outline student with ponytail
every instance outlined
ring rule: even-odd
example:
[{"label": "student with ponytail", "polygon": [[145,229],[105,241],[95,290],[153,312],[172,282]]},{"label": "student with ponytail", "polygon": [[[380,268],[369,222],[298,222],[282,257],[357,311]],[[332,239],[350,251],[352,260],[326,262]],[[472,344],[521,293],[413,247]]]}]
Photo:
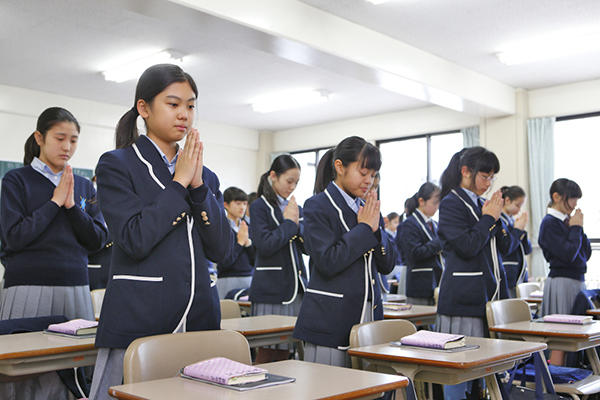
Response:
[{"label": "student with ponytail", "polygon": [[[179,332],[220,329],[220,307],[218,293],[206,267],[206,258],[220,263],[233,249],[234,236],[224,212],[218,177],[203,164],[203,146],[198,131],[192,128],[198,91],[192,77],[176,65],[160,64],[148,68],[141,76],[137,84],[134,105],[119,121],[116,131],[117,149],[103,154],[96,169],[100,204],[114,243],[110,276],[102,308],[95,344],[99,350],[89,399],[108,399],[108,387],[122,383],[124,353],[128,345],[138,337]],[[147,134],[139,136],[136,126],[137,117],[143,119]],[[177,143],[184,138],[186,146],[179,148]]]},{"label": "student with ponytail", "polygon": [[440,201],[440,188],[435,184],[428,182],[422,185],[417,192],[407,201],[407,218],[403,223],[396,240],[397,245],[401,250],[407,266],[406,293],[408,298],[407,302],[411,304],[434,305],[433,290],[439,283],[439,278],[443,270],[442,244],[438,236],[438,229],[437,224],[432,218],[438,209]]},{"label": "student with ponytail", "polygon": [[[499,217],[504,203],[500,191],[494,192],[488,200],[480,197],[489,190],[500,168],[499,160],[494,153],[482,147],[478,146],[464,149],[454,154],[441,178],[441,201],[439,209],[439,236],[444,244],[445,269],[441,278],[436,326],[441,332],[480,337],[488,336],[485,318],[485,307],[487,302],[508,297],[505,273],[501,261],[501,253],[505,253],[512,245],[512,237],[508,233],[508,229]],[[467,384],[444,387],[446,399],[463,399]],[[479,392],[478,385],[473,385],[473,396],[477,397]]]},{"label": "student with ponytail", "polygon": [[[283,154],[274,159],[268,171],[261,176],[257,192],[258,198],[251,205],[251,223],[249,227],[250,237],[256,250],[255,267],[250,290],[250,299],[252,303],[252,315],[266,315],[271,314],[297,316],[299,311],[308,278],[308,272],[302,259],[304,226],[302,210],[292,195],[300,178],[300,166],[296,159],[288,154]],[[278,345],[271,348],[261,348],[257,356],[257,362],[262,362],[289,358],[288,345]]]},{"label": "student with ponytail", "polygon": [[383,228],[383,219],[379,210],[380,204],[375,191],[368,192],[381,165],[381,156],[378,148],[359,137],[353,136],[345,139],[323,156],[319,163],[315,185],[315,195],[305,202],[305,245],[311,258],[311,276],[293,336],[305,341],[305,360],[339,366],[350,366],[347,353],[350,331],[353,325],[383,318],[380,287],[375,281],[377,273],[387,274],[392,271],[396,257],[395,244]]},{"label": "student with ponytail", "polygon": [[[68,162],[77,149],[80,127],[76,119],[68,110],[53,106],[42,112],[37,121],[36,131],[28,138],[25,146],[24,167],[9,171],[4,177],[2,183],[0,211],[0,235],[5,273],[0,313],[0,320],[62,315],[69,319],[81,318],[93,320],[94,316],[89,291],[88,270],[88,252],[98,251],[107,241],[107,231],[96,201],[96,193],[92,184],[88,179],[74,174]],[[4,399],[19,398],[67,398],[68,392],[54,372],[26,381],[5,384],[14,385],[13,389],[0,385],[0,397]],[[14,389],[11,395],[5,391]]]},{"label": "student with ponytail", "polygon": [[507,250],[508,252],[502,255],[502,262],[506,272],[508,290],[511,298],[516,298],[516,286],[521,283],[528,281],[526,255],[530,254],[532,250],[531,245],[525,228],[528,220],[528,214],[524,210],[515,220],[514,216],[518,215],[526,197],[525,192],[520,186],[505,186],[500,189],[504,203],[501,219],[508,228],[509,234],[513,236],[513,246]]}]

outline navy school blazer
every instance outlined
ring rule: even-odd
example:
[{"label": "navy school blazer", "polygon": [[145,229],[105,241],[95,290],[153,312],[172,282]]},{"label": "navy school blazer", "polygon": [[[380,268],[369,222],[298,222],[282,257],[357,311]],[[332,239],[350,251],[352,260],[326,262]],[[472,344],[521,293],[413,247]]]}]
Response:
[{"label": "navy school blazer", "polygon": [[402,250],[404,260],[407,266],[406,289],[406,293],[408,297],[422,298],[433,298],[433,293],[434,289],[439,283],[438,278],[443,270],[442,258],[441,254],[442,244],[438,236],[436,223],[433,222],[434,228],[432,232],[420,213],[416,211],[402,223],[402,228],[396,239],[398,245]]},{"label": "navy school blazer", "polygon": [[517,284],[528,281],[526,255],[530,254],[532,250],[531,244],[526,231],[514,227],[514,221],[509,216],[502,212],[501,218],[505,225],[507,226],[509,234],[513,237],[512,246],[506,253],[502,255],[503,263],[506,272],[507,284],[508,288],[511,289],[515,288]]},{"label": "navy school blazer", "polygon": [[300,218],[299,225],[288,219],[283,219],[283,214],[279,207],[274,207],[262,196],[251,204],[251,223],[249,227],[250,237],[256,250],[255,267],[249,295],[252,303],[281,304],[290,304],[296,299],[297,293],[305,290],[307,283],[307,272],[302,257],[304,251],[303,236],[304,227],[303,216],[303,210],[299,206]]},{"label": "navy school blazer", "polygon": [[[503,222],[488,215],[482,215],[481,206],[474,204],[465,191],[460,188],[456,188],[443,198],[440,204],[439,238],[444,242],[443,251],[445,267],[441,280],[438,307],[438,313],[450,316],[485,317],[485,305],[496,293],[496,298],[508,298],[508,292],[505,274],[500,254],[511,247],[513,239]],[[491,240],[494,236],[496,239],[498,270],[494,271],[491,246]]]},{"label": "navy school blazer", "polygon": [[103,154],[96,169],[99,201],[114,243],[111,264],[111,273],[103,303],[96,339],[96,347],[125,348],[136,338],[152,335],[169,333],[179,330],[190,331],[220,329],[220,304],[216,288],[209,276],[206,258],[218,262],[229,255],[235,239],[225,215],[217,176],[207,168],[203,168],[203,185],[195,189],[186,189],[175,181],[155,147],[145,136],[140,136],[133,145]]},{"label": "navy school blazer", "polygon": [[[217,264],[216,269],[217,267],[218,278],[233,277],[243,277],[252,276],[253,272],[253,267],[255,255],[255,250],[253,244],[249,246],[242,246],[237,241],[237,233],[231,228],[235,239],[232,251],[227,257]],[[250,224],[248,219],[245,216],[243,219],[249,227]]]},{"label": "navy school blazer", "polygon": [[[312,263],[311,277],[303,302],[294,331],[294,337],[318,345],[344,349],[349,345],[349,334],[353,325],[364,321],[366,313],[371,313],[374,320],[383,319],[380,287],[375,281],[377,273],[388,274],[393,270],[397,256],[395,245],[387,233],[382,229],[374,233],[366,223],[357,223],[357,216],[347,204],[335,186],[331,182],[325,191],[308,199],[305,204],[305,244]],[[372,292],[372,307],[367,309],[367,299]]]}]

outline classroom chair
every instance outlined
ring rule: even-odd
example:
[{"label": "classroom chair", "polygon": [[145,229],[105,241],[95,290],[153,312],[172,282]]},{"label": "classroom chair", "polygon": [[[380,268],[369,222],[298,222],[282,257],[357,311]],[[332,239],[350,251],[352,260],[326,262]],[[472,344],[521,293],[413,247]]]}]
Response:
[{"label": "classroom chair", "polygon": [[531,293],[537,290],[541,290],[541,286],[539,283],[535,282],[524,282],[526,283],[521,283],[516,286],[516,294],[517,298],[529,298]]},{"label": "classroom chair", "polygon": [[434,305],[438,306],[439,292],[439,286],[435,288],[434,289],[433,295],[434,301]]},{"label": "classroom chair", "polygon": [[90,292],[91,294],[92,304],[94,315],[96,320],[99,320],[102,304],[106,289],[95,289]]},{"label": "classroom chair", "polygon": [[172,377],[176,376],[183,367],[199,361],[215,357],[223,357],[246,364],[251,365],[251,360],[249,344],[245,337],[236,331],[224,330],[213,330],[157,335],[136,339],[130,344],[125,353],[123,367],[125,384]]},{"label": "classroom chair", "polygon": [[221,319],[241,318],[241,310],[239,305],[236,301],[228,299],[220,300],[221,315]]},{"label": "classroom chair", "polygon": [[[531,321],[531,315],[529,307],[526,301],[518,299],[507,299],[495,301],[487,302],[486,307],[486,316],[489,327],[515,322],[526,321]],[[579,399],[580,395],[586,396],[596,393],[600,393],[600,376],[591,375],[586,378],[570,384],[554,384],[556,393],[564,393],[569,395],[574,399]],[[490,337],[502,339],[501,334],[490,331]],[[545,360],[543,353],[540,353],[544,362]]]}]

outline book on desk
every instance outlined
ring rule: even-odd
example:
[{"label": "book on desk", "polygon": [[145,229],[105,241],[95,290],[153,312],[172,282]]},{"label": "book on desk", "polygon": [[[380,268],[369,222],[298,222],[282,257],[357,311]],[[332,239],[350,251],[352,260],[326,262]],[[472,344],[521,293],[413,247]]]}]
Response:
[{"label": "book on desk", "polygon": [[61,323],[48,325],[48,329],[44,330],[45,333],[71,337],[90,337],[95,336],[97,330],[98,322],[96,321],[91,321],[83,319],[76,319]]}]

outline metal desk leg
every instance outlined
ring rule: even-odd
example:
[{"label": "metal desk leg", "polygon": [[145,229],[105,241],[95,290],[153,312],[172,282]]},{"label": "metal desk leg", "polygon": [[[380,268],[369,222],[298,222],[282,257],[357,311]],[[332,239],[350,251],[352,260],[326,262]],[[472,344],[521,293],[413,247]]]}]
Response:
[{"label": "metal desk leg", "polygon": [[594,374],[596,375],[600,375],[600,360],[597,353],[596,348],[589,348],[585,350],[585,354],[586,354],[589,360]]},{"label": "metal desk leg", "polygon": [[497,380],[495,374],[485,376],[485,380],[488,391],[490,395],[490,399],[493,400],[503,400]]}]

